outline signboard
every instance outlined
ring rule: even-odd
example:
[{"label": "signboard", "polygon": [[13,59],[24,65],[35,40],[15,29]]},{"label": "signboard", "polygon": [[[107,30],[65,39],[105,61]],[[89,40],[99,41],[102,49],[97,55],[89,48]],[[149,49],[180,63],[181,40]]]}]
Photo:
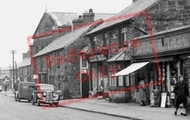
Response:
[{"label": "signboard", "polygon": [[166,105],[167,93],[162,93],[161,96],[161,107],[166,107]]},{"label": "signboard", "polygon": [[34,80],[35,79],[38,79],[38,75],[33,75]]}]

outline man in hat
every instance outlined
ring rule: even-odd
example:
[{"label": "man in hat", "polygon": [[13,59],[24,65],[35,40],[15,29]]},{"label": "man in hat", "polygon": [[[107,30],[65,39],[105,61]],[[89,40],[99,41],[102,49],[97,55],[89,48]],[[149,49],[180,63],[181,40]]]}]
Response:
[{"label": "man in hat", "polygon": [[[174,105],[176,109],[174,113],[176,116],[177,114],[177,112],[181,103],[183,103],[183,107],[186,108],[187,106],[187,98],[189,95],[188,87],[186,83],[184,82],[184,78],[181,74],[179,77],[179,81],[175,84],[174,90],[175,96],[175,103]],[[180,114],[186,116],[187,116],[186,112],[182,113]]]}]

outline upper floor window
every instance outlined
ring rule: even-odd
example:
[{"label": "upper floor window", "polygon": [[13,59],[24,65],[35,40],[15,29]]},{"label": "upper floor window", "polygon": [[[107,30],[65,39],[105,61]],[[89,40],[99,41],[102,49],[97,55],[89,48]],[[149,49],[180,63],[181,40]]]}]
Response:
[{"label": "upper floor window", "polygon": [[127,46],[128,44],[127,41],[128,41],[127,38],[127,30],[128,32],[127,27],[123,27],[122,29],[121,27],[121,34],[120,43],[121,47],[124,46],[128,47]]},{"label": "upper floor window", "polygon": [[82,55],[82,67],[87,67],[87,61],[85,55]]}]

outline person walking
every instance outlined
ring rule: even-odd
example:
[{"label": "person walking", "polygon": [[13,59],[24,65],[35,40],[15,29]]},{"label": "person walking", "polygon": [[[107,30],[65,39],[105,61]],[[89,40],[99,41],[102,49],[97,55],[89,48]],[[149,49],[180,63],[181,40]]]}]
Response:
[{"label": "person walking", "polygon": [[145,81],[143,80],[142,79],[139,83],[138,97],[140,106],[146,106],[145,102],[146,100],[146,94]]},{"label": "person walking", "polygon": [[7,95],[7,83],[5,83],[4,87],[5,95]]},{"label": "person walking", "polygon": [[[179,81],[175,84],[174,90],[175,96],[175,101],[174,105],[176,109],[174,113],[176,116],[177,114],[177,112],[181,103],[183,103],[183,105],[184,111],[187,106],[187,98],[189,95],[188,87],[186,83],[184,82],[184,78],[181,74],[179,77]],[[181,114],[181,115],[185,116],[189,116],[186,114],[186,112],[182,113]]]}]

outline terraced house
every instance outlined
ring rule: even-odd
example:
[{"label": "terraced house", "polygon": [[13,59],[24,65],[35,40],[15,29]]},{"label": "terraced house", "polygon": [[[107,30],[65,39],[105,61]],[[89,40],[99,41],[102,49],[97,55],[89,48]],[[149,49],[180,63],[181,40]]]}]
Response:
[{"label": "terraced house", "polygon": [[[94,28],[98,25],[99,25],[102,20],[107,18],[113,15],[114,14],[100,13],[94,13],[92,9],[91,9],[87,12],[83,13],[83,14],[76,17],[71,20],[72,24],[71,23],[68,30],[66,34],[64,30],[64,28],[60,29],[57,34],[60,34],[56,37],[51,37],[57,35],[54,33],[50,35],[51,39],[52,40],[44,38],[44,42],[38,42],[41,40],[34,40],[34,56],[36,69],[36,73],[38,74],[40,83],[47,83],[54,84],[55,88],[55,89],[60,90],[62,91],[62,95],[64,99],[80,97],[82,96],[80,89],[80,84],[79,80],[80,76],[79,65],[79,61],[78,52],[87,45],[89,44],[89,40],[85,37],[84,38],[85,34]],[[44,45],[37,53],[37,49],[35,52],[35,46],[39,46],[39,44],[40,44]],[[50,42],[45,45],[45,44],[48,40],[52,41]]]},{"label": "terraced house", "polygon": [[21,81],[25,81],[29,82],[33,81],[33,77],[31,71],[31,60],[29,50],[27,53],[23,53],[23,59],[18,65],[18,76],[20,80]]},{"label": "terraced house", "polygon": [[[115,15],[88,33],[87,34],[91,44],[88,51],[93,48],[95,48],[95,50],[85,54],[92,57],[89,58],[89,65],[88,72],[92,80],[89,85],[89,91],[93,91],[97,92],[100,91],[100,86],[104,87],[104,92],[108,91],[110,100],[114,102],[138,102],[138,85],[141,80],[145,80],[145,84],[156,83],[161,86],[162,93],[168,93],[166,105],[171,106],[174,98],[173,93],[173,89],[175,82],[172,80],[181,74],[186,76],[186,82],[190,87],[188,77],[189,73],[188,60],[190,44],[189,38],[190,34],[189,29],[189,22],[190,0],[135,0],[131,5],[125,8]],[[151,92],[152,90],[157,84],[146,86],[146,104],[150,104]],[[113,90],[119,91],[113,94],[112,93]]]}]

